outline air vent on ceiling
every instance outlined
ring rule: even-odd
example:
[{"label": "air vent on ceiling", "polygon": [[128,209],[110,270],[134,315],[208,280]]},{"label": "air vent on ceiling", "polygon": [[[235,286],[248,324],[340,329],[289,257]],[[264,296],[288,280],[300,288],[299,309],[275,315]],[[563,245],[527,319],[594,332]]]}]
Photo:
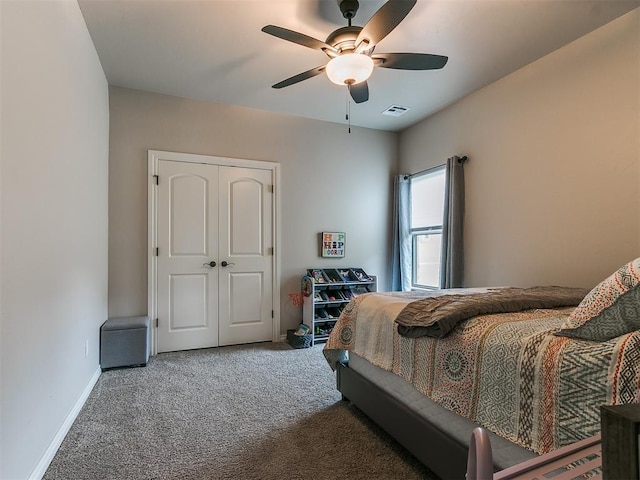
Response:
[{"label": "air vent on ceiling", "polygon": [[386,109],[386,110],[381,113],[384,115],[398,117],[402,115],[407,112],[410,108],[397,105],[391,105],[391,106]]}]

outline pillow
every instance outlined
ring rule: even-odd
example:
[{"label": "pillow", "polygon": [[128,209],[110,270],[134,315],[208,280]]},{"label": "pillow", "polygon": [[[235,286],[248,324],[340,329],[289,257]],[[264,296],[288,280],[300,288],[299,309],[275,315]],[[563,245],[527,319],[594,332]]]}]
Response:
[{"label": "pillow", "polygon": [[596,341],[605,341],[630,332],[640,329],[640,257],[622,267],[591,290],[569,317],[556,334],[560,336]]}]

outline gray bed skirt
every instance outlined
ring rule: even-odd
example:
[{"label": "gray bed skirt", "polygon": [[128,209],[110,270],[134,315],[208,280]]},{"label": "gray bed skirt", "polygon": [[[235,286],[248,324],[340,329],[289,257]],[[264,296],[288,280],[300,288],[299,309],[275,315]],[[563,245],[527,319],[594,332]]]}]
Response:
[{"label": "gray bed skirt", "polygon": [[[415,388],[398,376],[375,366],[357,355],[350,353],[348,365],[339,365],[337,377],[338,387],[344,397],[352,402],[440,477],[444,479],[464,478],[466,470],[467,452],[472,432],[478,425],[471,421],[445,409],[418,392]],[[490,439],[493,453],[494,469],[498,471],[538,456],[534,453],[490,432]]]}]

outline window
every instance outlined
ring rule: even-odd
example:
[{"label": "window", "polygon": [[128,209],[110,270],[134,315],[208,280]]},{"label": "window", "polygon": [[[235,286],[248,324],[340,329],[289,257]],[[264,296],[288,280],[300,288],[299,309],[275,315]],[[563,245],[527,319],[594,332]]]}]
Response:
[{"label": "window", "polygon": [[441,246],[443,219],[445,180],[445,165],[411,177],[411,223],[412,257],[412,288],[420,288],[437,289],[440,285]]}]

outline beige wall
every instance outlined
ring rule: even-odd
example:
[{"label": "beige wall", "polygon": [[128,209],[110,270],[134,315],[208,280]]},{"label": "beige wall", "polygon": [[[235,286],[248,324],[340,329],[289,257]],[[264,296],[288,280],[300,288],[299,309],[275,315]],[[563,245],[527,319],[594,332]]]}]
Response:
[{"label": "beige wall", "polygon": [[[41,2],[4,2],[0,3],[1,21],[1,168],[1,248],[0,252],[1,296],[1,456],[0,477],[5,480],[39,478],[55,451],[55,440],[84,391],[99,374],[99,327],[107,317],[108,137],[108,90],[106,80],[77,3],[73,1]],[[85,341],[90,349],[85,357]]]},{"label": "beige wall", "polygon": [[[147,150],[151,149],[279,162],[281,166],[281,222],[282,230],[281,253],[281,332],[294,327],[301,321],[301,309],[292,306],[288,294],[300,292],[300,280],[306,268],[341,265],[364,267],[367,271],[380,276],[383,286],[387,280],[391,178],[397,166],[397,134],[355,127],[349,135],[346,126],[318,121],[297,118],[256,110],[111,87],[110,99],[109,316],[147,314]],[[318,256],[317,233],[326,230],[347,232],[347,255],[344,260],[326,260]]]},{"label": "beige wall", "polygon": [[556,284],[591,287],[624,263],[640,255],[640,13],[638,9],[474,94],[401,133],[400,140],[400,170],[410,174],[440,163],[453,154],[468,155],[471,161],[465,166],[466,193],[465,250],[466,263],[465,286]]}]

